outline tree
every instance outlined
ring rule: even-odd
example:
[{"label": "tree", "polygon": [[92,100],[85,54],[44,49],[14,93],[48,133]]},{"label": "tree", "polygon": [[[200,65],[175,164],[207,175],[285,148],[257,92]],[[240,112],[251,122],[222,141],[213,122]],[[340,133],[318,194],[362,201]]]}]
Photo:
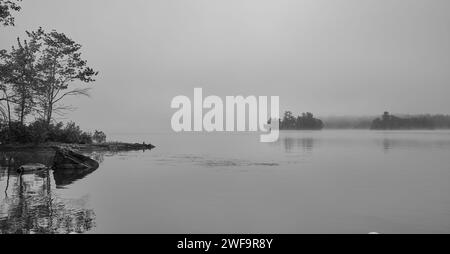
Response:
[{"label": "tree", "polygon": [[319,130],[323,128],[323,122],[319,119],[314,118],[314,116],[311,112],[302,113],[302,116],[300,116],[294,117],[291,111],[286,111],[282,120],[280,120],[280,129],[289,130]]},{"label": "tree", "polygon": [[36,63],[35,55],[39,49],[39,46],[35,40],[31,40],[30,43],[26,41],[21,42],[19,38],[17,40],[17,47],[12,47],[11,57],[12,73],[10,82],[12,83],[12,89],[13,93],[12,100],[16,105],[14,109],[18,117],[20,123],[24,125],[25,117],[31,113],[35,106],[33,93],[38,83],[36,69],[35,67]]},{"label": "tree", "polygon": [[104,143],[106,140],[106,134],[102,131],[95,130],[95,131],[92,138],[96,143]]},{"label": "tree", "polygon": [[374,119],[371,126],[371,129],[382,130],[410,129],[436,129],[436,123],[430,115],[408,116],[403,117],[399,117],[392,115],[387,112],[383,112],[385,113],[379,118]]},{"label": "tree", "polygon": [[[0,50],[0,92],[1,90],[3,96],[0,100],[1,104],[0,105],[0,111],[4,120],[8,122],[8,126],[12,125],[11,124],[11,115],[10,96],[8,91],[9,85],[8,87],[9,78],[10,72],[11,74],[10,66],[6,64],[6,59],[8,59],[8,55],[6,50]],[[6,106],[2,104],[4,103],[2,102],[6,102]]]},{"label": "tree", "polygon": [[36,92],[42,118],[49,124],[52,120],[54,113],[60,114],[65,110],[70,108],[61,104],[62,100],[68,96],[82,95],[88,96],[89,88],[74,88],[72,84],[76,81],[80,81],[84,83],[89,83],[95,81],[94,77],[99,73],[87,66],[87,61],[81,58],[81,46],[64,34],[55,31],[45,32],[41,27],[37,31],[31,32],[27,32],[28,37],[32,40],[38,41],[41,47],[37,60],[38,64],[37,68],[39,72],[40,80],[37,87]]},{"label": "tree", "polygon": [[11,124],[11,111],[14,110],[20,123],[23,124],[27,115],[35,113],[49,125],[53,118],[54,114],[60,114],[70,108],[62,104],[63,99],[68,96],[79,95],[88,95],[88,88],[75,87],[75,81],[86,83],[94,82],[94,77],[99,73],[87,66],[87,62],[81,58],[81,45],[76,43],[64,34],[55,31],[47,32],[40,28],[32,32],[27,32],[27,40],[17,39],[17,46],[13,46],[11,51],[0,50],[0,90],[4,96],[0,100],[6,103],[0,112]]},{"label": "tree", "polygon": [[295,118],[292,113],[291,111],[286,111],[284,114],[284,116],[281,122],[283,124],[279,127],[282,129],[295,129]]},{"label": "tree", "polygon": [[27,40],[22,41],[17,37],[17,46],[13,46],[10,52],[4,50],[0,52],[0,80],[1,84],[0,88],[3,94],[3,99],[7,104],[7,113],[9,125],[11,122],[11,103],[15,104],[14,110],[18,117],[20,123],[23,125],[26,116],[32,112],[35,107],[34,98],[34,91],[36,88],[39,81],[37,76],[38,74],[36,68],[36,55],[40,47],[39,43],[33,39],[28,42]]},{"label": "tree", "polygon": [[0,0],[0,23],[6,26],[14,25],[14,17],[12,16],[12,12],[16,12],[21,10],[21,8],[18,3],[22,0]]}]

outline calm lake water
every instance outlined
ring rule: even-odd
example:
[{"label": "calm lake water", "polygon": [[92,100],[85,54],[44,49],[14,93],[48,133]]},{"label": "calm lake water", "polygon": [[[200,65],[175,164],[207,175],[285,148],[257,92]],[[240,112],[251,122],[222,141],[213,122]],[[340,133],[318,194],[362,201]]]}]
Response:
[{"label": "calm lake water", "polygon": [[367,233],[375,231],[381,233],[450,233],[450,131],[336,131],[283,131],[277,143],[260,143],[258,134],[179,134],[169,133],[121,134],[109,135],[111,140],[150,142],[158,146],[150,151],[88,154],[102,163],[97,170],[83,174],[46,171],[37,174],[17,175],[13,169],[23,163],[36,162],[51,164],[51,155],[44,152],[0,152],[0,232],[5,233],[69,233],[73,232],[98,233]]}]

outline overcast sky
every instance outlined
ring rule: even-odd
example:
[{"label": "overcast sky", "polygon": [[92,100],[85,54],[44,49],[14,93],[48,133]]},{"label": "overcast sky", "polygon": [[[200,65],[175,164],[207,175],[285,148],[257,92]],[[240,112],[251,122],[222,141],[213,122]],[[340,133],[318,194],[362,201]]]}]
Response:
[{"label": "overcast sky", "polygon": [[450,1],[446,0],[264,0],[70,0],[22,0],[23,11],[16,15],[16,27],[2,27],[0,33],[0,48],[10,48],[17,36],[24,36],[25,31],[43,27],[65,33],[82,45],[84,58],[101,73],[93,87],[91,98],[76,98],[68,101],[79,108],[66,116],[87,129],[102,129],[108,132],[139,132],[168,130],[173,112],[169,104],[175,95],[193,96],[193,87],[202,87],[205,95],[280,95],[281,110],[289,109],[295,112],[310,111],[318,115],[375,115],[385,110],[401,113],[450,113]]}]

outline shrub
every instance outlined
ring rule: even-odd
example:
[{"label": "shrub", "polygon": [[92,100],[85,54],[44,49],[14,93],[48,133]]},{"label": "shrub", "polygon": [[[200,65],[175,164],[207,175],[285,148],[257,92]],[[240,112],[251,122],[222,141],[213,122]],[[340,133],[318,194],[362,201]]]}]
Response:
[{"label": "shrub", "polygon": [[46,123],[44,121],[38,120],[32,123],[27,127],[29,131],[29,134],[31,142],[35,143],[39,143],[47,141],[50,133]]},{"label": "shrub", "polygon": [[80,139],[79,143],[82,144],[91,144],[93,143],[92,134],[85,132],[83,132],[82,134],[81,132]]},{"label": "shrub", "polygon": [[[47,125],[44,121],[38,120],[27,125],[23,125],[17,122],[11,122],[11,128],[5,123],[0,124],[0,143],[32,143],[55,142],[67,143],[84,144],[91,144],[94,139],[93,135],[90,133],[82,131],[80,127],[73,122],[70,122],[65,125],[61,122],[54,124]],[[96,131],[94,136],[97,143],[104,142],[106,139],[106,135],[100,131]]]},{"label": "shrub", "polygon": [[92,139],[97,143],[102,143],[106,142],[106,137],[105,133],[101,131],[95,130],[94,135],[93,133]]},{"label": "shrub", "polygon": [[1,135],[0,135],[2,139],[1,142],[4,143],[28,143],[32,142],[31,133],[30,134],[30,129],[23,125],[17,122],[12,122],[10,125],[6,124],[2,125]]}]

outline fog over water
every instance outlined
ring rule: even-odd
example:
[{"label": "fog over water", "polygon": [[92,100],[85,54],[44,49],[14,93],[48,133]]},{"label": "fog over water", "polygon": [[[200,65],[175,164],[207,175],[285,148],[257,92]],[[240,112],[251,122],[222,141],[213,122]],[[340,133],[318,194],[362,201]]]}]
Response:
[{"label": "fog over water", "polygon": [[92,98],[78,98],[68,101],[79,109],[68,114],[66,119],[72,119],[87,129],[101,129],[107,132],[141,132],[169,130],[171,113],[170,102],[174,96],[182,94],[193,97],[193,87],[203,87],[205,95],[280,95],[281,109],[297,112],[310,111],[320,116],[337,115],[377,115],[386,110],[396,113],[449,113],[450,47],[449,13],[450,2],[446,0],[396,0],[392,1],[360,0],[311,0],[293,1],[246,0],[216,1],[149,0],[122,1],[112,0],[80,1],[41,0],[22,2],[23,10],[17,14],[15,27],[2,27],[0,39],[0,48],[9,48],[18,36],[24,36],[24,31],[35,29],[39,26],[64,32],[83,45],[84,56],[101,74],[93,87]]}]

